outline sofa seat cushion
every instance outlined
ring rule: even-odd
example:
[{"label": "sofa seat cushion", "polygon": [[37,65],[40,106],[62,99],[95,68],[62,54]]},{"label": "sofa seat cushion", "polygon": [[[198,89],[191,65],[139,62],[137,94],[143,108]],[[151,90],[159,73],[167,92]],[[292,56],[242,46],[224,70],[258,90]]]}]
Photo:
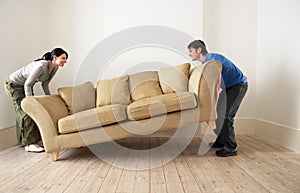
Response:
[{"label": "sofa seat cushion", "polygon": [[99,107],[84,111],[76,113],[60,119],[58,123],[59,132],[62,134],[74,132],[89,129],[95,127],[104,126],[110,124],[111,124],[122,121],[126,119],[127,119],[126,110],[126,105],[116,104],[112,105],[111,105],[100,107]]},{"label": "sofa seat cushion", "polygon": [[130,104],[127,108],[127,114],[129,119],[132,120],[139,120],[159,115],[177,111],[194,108],[197,106],[197,101],[194,93],[186,92],[181,92],[179,93],[174,93],[164,94],[143,99],[139,100],[136,101]]}]

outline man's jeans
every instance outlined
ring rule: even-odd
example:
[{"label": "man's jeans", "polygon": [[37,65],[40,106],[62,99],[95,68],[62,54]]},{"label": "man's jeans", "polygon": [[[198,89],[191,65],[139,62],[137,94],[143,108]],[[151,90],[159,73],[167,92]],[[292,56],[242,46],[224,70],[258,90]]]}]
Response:
[{"label": "man's jeans", "polygon": [[227,150],[228,151],[233,151],[237,150],[237,145],[235,137],[234,124],[234,119],[241,103],[248,89],[248,85],[249,84],[246,83],[242,84],[238,84],[231,87],[225,89],[221,91],[217,107],[218,119],[217,117],[216,124],[217,128],[215,132],[218,136],[216,141],[215,143],[223,145],[223,149]]}]

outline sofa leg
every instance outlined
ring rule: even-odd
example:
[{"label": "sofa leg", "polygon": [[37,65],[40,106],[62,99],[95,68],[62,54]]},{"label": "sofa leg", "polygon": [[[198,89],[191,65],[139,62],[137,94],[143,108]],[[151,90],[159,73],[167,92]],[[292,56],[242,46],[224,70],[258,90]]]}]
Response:
[{"label": "sofa leg", "polygon": [[215,121],[207,121],[208,126],[212,129],[216,129],[216,125]]},{"label": "sofa leg", "polygon": [[54,151],[50,153],[51,155],[52,161],[56,161],[58,159],[59,155],[59,150],[55,151]]}]

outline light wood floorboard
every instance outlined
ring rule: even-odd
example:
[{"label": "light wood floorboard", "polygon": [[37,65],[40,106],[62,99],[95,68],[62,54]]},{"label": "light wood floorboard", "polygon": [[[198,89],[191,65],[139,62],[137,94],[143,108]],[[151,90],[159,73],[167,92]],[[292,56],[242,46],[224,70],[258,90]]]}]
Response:
[{"label": "light wood floorboard", "polygon": [[[174,155],[176,148],[170,146],[167,142],[169,138],[156,137],[148,138],[130,138],[117,141],[118,144],[126,148],[134,149],[135,151],[126,152],[121,150],[103,153],[107,161],[102,161],[88,148],[79,148],[62,151],[57,162],[52,162],[49,155],[45,153],[29,153],[16,146],[0,151],[0,193],[15,192],[53,192],[57,193],[64,192],[81,192],[86,193],[101,192],[106,193],[110,192],[127,193],[168,193],[220,192],[300,192],[300,154],[288,150],[273,144],[267,143],[257,137],[248,135],[238,135],[237,140],[239,145],[238,156],[223,158],[215,156],[215,149],[211,149],[203,156],[196,155],[202,138],[194,138],[184,151],[174,159],[167,160]],[[167,148],[160,148],[163,144]],[[177,146],[181,144],[179,139]],[[151,168],[141,170],[139,168]],[[114,163],[112,165],[106,162]]]}]

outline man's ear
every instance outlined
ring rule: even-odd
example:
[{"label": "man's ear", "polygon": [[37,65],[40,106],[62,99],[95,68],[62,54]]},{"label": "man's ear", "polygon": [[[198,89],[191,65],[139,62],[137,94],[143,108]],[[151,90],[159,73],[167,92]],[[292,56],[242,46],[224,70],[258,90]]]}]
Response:
[{"label": "man's ear", "polygon": [[201,53],[202,49],[200,47],[196,50],[198,52],[196,53]]}]

